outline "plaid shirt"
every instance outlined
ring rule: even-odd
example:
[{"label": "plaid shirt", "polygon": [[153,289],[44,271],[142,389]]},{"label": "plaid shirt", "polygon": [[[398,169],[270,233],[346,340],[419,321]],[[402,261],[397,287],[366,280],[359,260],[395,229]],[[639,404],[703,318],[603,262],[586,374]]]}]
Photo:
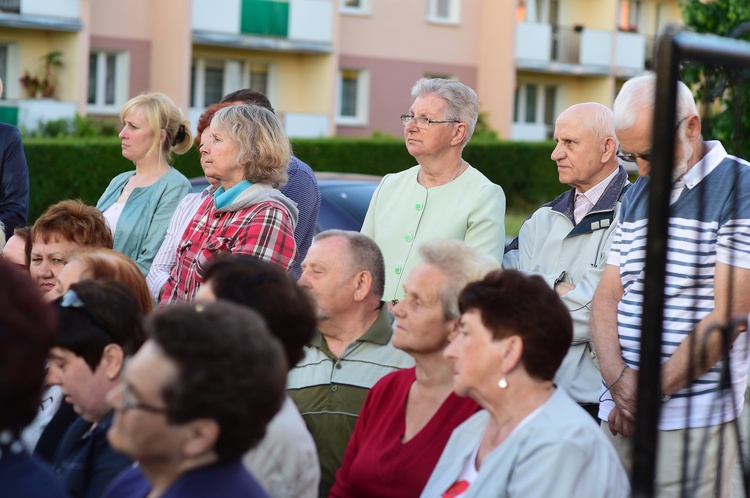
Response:
[{"label": "plaid shirt", "polygon": [[177,263],[167,281],[165,290],[159,306],[164,306],[172,302],[192,300],[203,281],[202,273],[207,263],[221,253],[245,254],[257,257],[279,266],[288,271],[291,267],[296,255],[296,246],[294,238],[294,224],[287,210],[278,202],[265,200],[235,211],[217,210],[213,199],[210,195],[204,200],[183,236],[177,248]]}]

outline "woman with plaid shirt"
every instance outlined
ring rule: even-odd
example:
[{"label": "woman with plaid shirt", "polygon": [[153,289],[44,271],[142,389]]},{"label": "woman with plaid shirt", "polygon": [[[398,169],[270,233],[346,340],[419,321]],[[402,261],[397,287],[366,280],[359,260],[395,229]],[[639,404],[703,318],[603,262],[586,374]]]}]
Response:
[{"label": "woman with plaid shirt", "polygon": [[291,267],[297,252],[294,235],[298,212],[294,203],[278,191],[278,187],[286,183],[291,146],[276,115],[261,107],[242,105],[223,108],[214,113],[207,138],[200,143],[201,160],[206,176],[218,180],[221,187],[204,200],[182,237],[177,249],[177,263],[167,281],[160,305],[164,306],[172,302],[192,300],[203,281],[203,270],[209,261],[223,254],[247,254],[273,263],[288,271]]}]

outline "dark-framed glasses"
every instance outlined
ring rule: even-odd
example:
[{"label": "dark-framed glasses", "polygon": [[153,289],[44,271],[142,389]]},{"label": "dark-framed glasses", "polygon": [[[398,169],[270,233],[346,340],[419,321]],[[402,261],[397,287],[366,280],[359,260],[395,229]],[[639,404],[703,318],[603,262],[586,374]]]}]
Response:
[{"label": "dark-framed glasses", "polygon": [[[651,151],[640,154],[624,153],[618,150],[616,156],[620,159],[625,162],[632,163],[636,163],[637,159],[641,159],[644,161],[651,162],[652,153]],[[675,126],[675,132],[677,132],[682,124],[691,116],[684,116]]]},{"label": "dark-framed glasses", "polygon": [[125,382],[121,381],[120,386],[122,398],[121,410],[125,411],[138,410],[150,413],[164,415],[168,414],[168,409],[165,407],[159,407],[138,401],[133,394],[129,385]]},{"label": "dark-framed glasses", "polygon": [[428,129],[431,124],[450,123],[460,123],[461,121],[452,119],[444,120],[433,120],[421,115],[417,116],[409,114],[402,114],[400,117],[402,124],[405,126],[411,121],[413,120],[416,126],[421,129]]}]

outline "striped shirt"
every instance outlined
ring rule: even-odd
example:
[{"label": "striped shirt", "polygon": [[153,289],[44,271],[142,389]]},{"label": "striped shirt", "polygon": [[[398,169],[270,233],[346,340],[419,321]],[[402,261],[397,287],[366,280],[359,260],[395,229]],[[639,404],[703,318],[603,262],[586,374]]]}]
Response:
[{"label": "striped shirt", "polygon": [[[710,152],[685,175],[687,189],[670,207],[663,328],[662,363],[669,359],[698,323],[714,309],[714,274],[716,261],[740,268],[750,268],[750,170],[748,163],[728,155],[719,142],[707,142]],[[636,370],[639,366],[644,287],[648,200],[650,189],[650,178],[642,177],[624,197],[621,216],[607,263],[619,267],[624,294],[618,306],[618,334],[623,358],[627,365]],[[677,393],[662,406],[659,430],[670,430],[710,426],[735,419],[741,411],[747,376],[747,334],[742,334],[735,342],[730,352],[735,403],[728,397],[722,397],[718,389],[721,363],[717,364]],[[606,420],[613,406],[610,400],[600,406],[600,418]],[[603,386],[605,400],[610,398]]]},{"label": "striped shirt", "polygon": [[152,263],[146,280],[152,297],[157,304],[161,296],[160,291],[164,286],[176,263],[176,252],[182,236],[202,203],[212,192],[214,187],[210,186],[199,193],[189,193],[179,203],[171,219],[163,242]]},{"label": "striped shirt", "polygon": [[321,466],[321,496],[328,496],[329,489],[333,486],[336,472],[341,465],[346,447],[369,389],[384,376],[395,371],[413,366],[414,362],[412,357],[390,345],[392,330],[386,305],[383,305],[378,318],[363,335],[348,346],[339,359],[331,353],[321,333],[317,332],[306,352],[305,358],[288,373],[287,390],[297,406],[315,440]]}]

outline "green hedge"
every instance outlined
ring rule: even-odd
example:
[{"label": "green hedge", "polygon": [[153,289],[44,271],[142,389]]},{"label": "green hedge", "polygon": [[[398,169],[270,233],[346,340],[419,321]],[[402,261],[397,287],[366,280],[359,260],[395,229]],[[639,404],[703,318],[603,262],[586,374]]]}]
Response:
[{"label": "green hedge", "polygon": [[[31,176],[31,189],[30,222],[34,221],[49,205],[66,198],[77,198],[93,205],[116,174],[133,169],[133,165],[122,157],[119,138],[81,139],[25,139],[24,145]],[[505,190],[509,206],[534,206],[551,199],[565,189],[558,182],[556,169],[549,156],[554,146],[552,142],[528,143],[496,141],[479,141],[468,144],[463,157]],[[415,164],[414,159],[407,152],[401,139],[365,139],[331,138],[327,139],[298,139],[293,141],[295,154],[318,171],[332,171],[366,173],[380,175],[403,170]],[[175,156],[174,165],[188,177],[202,176],[197,150],[193,148],[187,155]]]}]

